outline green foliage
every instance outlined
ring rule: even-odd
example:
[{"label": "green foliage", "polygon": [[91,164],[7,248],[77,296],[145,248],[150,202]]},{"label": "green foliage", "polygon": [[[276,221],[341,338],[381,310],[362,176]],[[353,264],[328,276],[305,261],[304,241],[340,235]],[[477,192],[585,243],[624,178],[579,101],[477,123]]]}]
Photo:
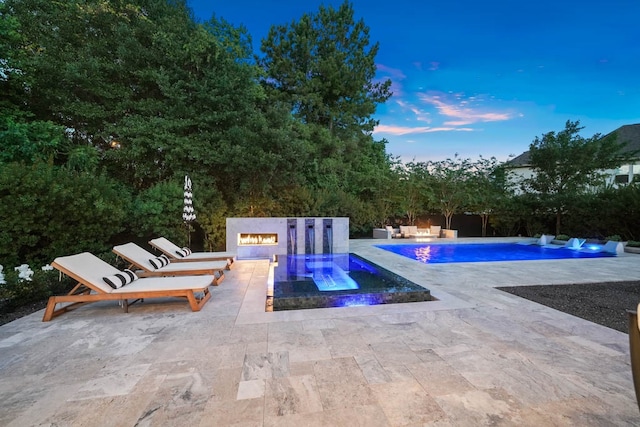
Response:
[{"label": "green foliage", "polygon": [[399,165],[393,170],[397,173],[399,182],[394,193],[400,210],[406,217],[409,225],[414,225],[416,219],[419,214],[426,210],[433,198],[433,187],[429,185],[431,182],[427,164],[410,162],[403,166]]},{"label": "green foliage", "polygon": [[27,164],[31,164],[37,161],[53,163],[59,152],[64,150],[67,142],[64,133],[63,128],[51,122],[36,121],[28,122],[17,122],[10,117],[0,117],[0,163],[21,162]]},{"label": "green foliage", "polygon": [[337,9],[321,6],[317,14],[304,14],[299,20],[286,25],[273,26],[260,46],[264,55],[261,62],[267,73],[267,84],[275,90],[275,96],[292,105],[294,113],[305,123],[321,125],[333,133],[350,139],[354,132],[371,132],[376,123],[372,117],[377,103],[384,102],[391,95],[389,91],[390,81],[374,82],[376,68],[375,57],[379,47],[377,43],[370,46],[369,29],[362,20],[355,22],[353,7],[347,1]]},{"label": "green foliage", "polygon": [[564,241],[568,241],[570,238],[570,236],[565,234],[560,234],[555,237],[555,240]]},{"label": "green foliage", "polygon": [[302,167],[292,184],[309,186],[312,190],[341,191],[366,200],[374,200],[380,193],[380,184],[385,184],[389,163],[384,150],[384,141],[374,141],[370,134],[377,123],[373,118],[377,104],[384,102],[390,97],[390,81],[375,82],[377,44],[370,44],[369,30],[362,20],[356,21],[352,6],[346,2],[337,9],[321,6],[316,14],[305,14],[298,20],[285,25],[273,26],[261,46],[264,55],[259,61],[265,72],[263,83],[270,101],[292,113],[298,123],[294,129],[300,142],[295,145],[297,156],[285,158]]},{"label": "green foliage", "polygon": [[33,274],[29,280],[18,277],[18,272],[5,266],[4,271],[4,283],[0,283],[0,310],[7,312],[11,312],[20,307],[33,302],[44,300],[51,296],[67,293],[72,287],[74,283],[71,279],[65,276],[60,277],[58,271],[44,271],[39,268],[33,268]]},{"label": "green foliage", "polygon": [[589,138],[584,138],[578,134],[584,128],[579,126],[579,121],[573,122],[567,121],[564,130],[557,132],[548,132],[540,138],[536,137],[529,148],[530,160],[535,176],[523,182],[525,189],[540,194],[541,200],[556,214],[556,234],[560,233],[561,219],[567,208],[576,200],[576,196],[584,194],[589,187],[603,186],[605,170],[618,168],[630,155],[620,153],[625,143],[618,143],[615,135],[603,139],[598,133]]},{"label": "green foliage", "polygon": [[482,224],[482,237],[486,237],[487,225],[491,216],[504,198],[511,197],[512,194],[508,186],[504,169],[495,158],[485,159],[481,156],[478,160],[472,164],[469,170],[468,184],[469,198],[467,203],[467,207],[470,212],[480,216]]},{"label": "green foliage", "polygon": [[577,198],[563,215],[563,228],[568,233],[592,238],[603,239],[607,236],[616,234],[621,236],[623,240],[633,239],[639,236],[640,224],[640,189],[637,185],[633,184],[618,188],[608,188],[599,192],[584,194]]},{"label": "green foliage", "polygon": [[217,206],[215,209],[207,210],[199,215],[198,221],[205,234],[204,242],[206,251],[221,251],[226,249],[226,218],[229,216],[227,210],[221,206]]},{"label": "green foliage", "polygon": [[[526,205],[525,200],[521,197],[514,196],[510,197],[501,198],[493,209],[493,214],[489,217],[489,222],[498,235],[503,236],[512,236],[516,234],[521,227],[524,220],[531,216]],[[537,231],[528,235],[534,235]]]},{"label": "green foliage", "polygon": [[364,233],[370,234],[372,219],[372,211],[366,203],[357,197],[341,190],[331,191],[321,190],[316,195],[316,211],[311,211],[309,216],[349,217],[350,225],[350,232],[356,235],[360,235]]},{"label": "green foliage", "polygon": [[143,237],[148,239],[162,236],[177,243],[186,245],[186,236],[187,230],[182,219],[182,213],[184,205],[183,190],[183,184],[178,177],[174,179],[161,182],[140,192],[134,199],[130,226],[133,232],[139,237]]},{"label": "green foliage", "polygon": [[607,241],[614,241],[618,242],[622,240],[620,235],[610,235],[612,236],[608,236],[604,239]]},{"label": "green foliage", "polygon": [[630,240],[627,242],[627,246],[632,247],[640,247],[640,241]]},{"label": "green foliage", "polygon": [[65,169],[43,163],[36,163],[30,166],[18,163],[4,164],[0,170],[0,261],[4,265],[17,265],[24,262],[42,264],[51,262],[55,257],[85,251],[101,252],[106,250],[112,237],[124,229],[124,222],[130,210],[130,196],[126,189],[105,176],[73,173]]}]

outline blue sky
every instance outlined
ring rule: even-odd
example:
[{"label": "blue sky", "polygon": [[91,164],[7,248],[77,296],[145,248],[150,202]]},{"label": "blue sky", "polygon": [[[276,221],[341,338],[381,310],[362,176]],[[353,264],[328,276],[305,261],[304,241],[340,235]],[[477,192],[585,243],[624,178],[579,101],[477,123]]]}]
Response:
[{"label": "blue sky", "polygon": [[[381,44],[376,59],[378,79],[392,79],[393,96],[375,113],[380,123],[375,132],[375,138],[388,140],[387,152],[406,161],[440,160],[458,154],[475,160],[479,155],[506,160],[525,151],[534,138],[550,131],[562,131],[567,120],[580,120],[585,138],[598,133],[605,134],[624,124],[640,123],[640,0],[539,0],[532,2],[501,0],[461,0],[444,2],[408,0],[387,1],[373,0],[353,0],[355,18],[363,20],[370,29],[371,41]],[[305,13],[316,13],[321,5],[339,7],[343,1],[333,0],[238,0],[228,1],[186,0],[198,19],[207,20],[214,14],[237,26],[243,25],[252,36],[254,52],[259,52],[260,42],[272,25],[286,24],[298,19]]]}]

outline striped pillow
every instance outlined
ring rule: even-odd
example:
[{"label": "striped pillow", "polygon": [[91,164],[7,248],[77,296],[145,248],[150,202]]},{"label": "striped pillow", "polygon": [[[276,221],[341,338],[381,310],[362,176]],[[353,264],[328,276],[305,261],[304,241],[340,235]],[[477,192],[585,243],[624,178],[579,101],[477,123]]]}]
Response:
[{"label": "striped pillow", "polygon": [[191,254],[192,253],[190,249],[187,247],[185,247],[176,251],[176,254],[181,257],[185,257]]},{"label": "striped pillow", "polygon": [[163,254],[158,257],[150,259],[149,260],[149,261],[155,269],[158,269],[165,266],[169,264],[169,260],[166,255]]},{"label": "striped pillow", "polygon": [[138,279],[138,276],[134,272],[129,269],[125,269],[125,270],[119,273],[109,276],[103,277],[103,280],[110,286],[114,289],[120,288]]}]

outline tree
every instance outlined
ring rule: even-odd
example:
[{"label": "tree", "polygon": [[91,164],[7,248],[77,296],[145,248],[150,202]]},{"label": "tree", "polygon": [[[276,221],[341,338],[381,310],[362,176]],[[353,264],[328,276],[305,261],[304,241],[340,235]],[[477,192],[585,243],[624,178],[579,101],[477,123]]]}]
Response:
[{"label": "tree", "polygon": [[430,174],[428,170],[428,164],[423,162],[410,162],[403,166],[398,164],[396,170],[400,177],[398,191],[395,193],[400,197],[399,206],[405,216],[406,215],[409,225],[414,225],[417,217],[426,210],[428,205],[433,198],[433,188],[429,186],[430,180]]},{"label": "tree", "polygon": [[579,126],[579,121],[573,122],[567,121],[564,130],[557,133],[552,131],[535,138],[529,148],[530,161],[534,174],[531,178],[523,181],[524,189],[537,193],[555,215],[556,219],[556,235],[560,234],[561,222],[561,217],[575,197],[593,188],[604,185],[605,170],[617,168],[634,153],[623,153],[622,150],[626,143],[617,141],[615,134],[608,137],[602,138],[600,134],[596,134],[589,138],[585,138],[579,135],[580,131],[585,128]]},{"label": "tree", "polygon": [[490,216],[494,214],[502,199],[511,195],[507,187],[507,181],[505,172],[503,165],[499,164],[495,158],[485,159],[481,156],[479,160],[469,166],[468,172],[470,172],[469,183],[470,186],[468,206],[471,212],[480,216],[482,224],[482,237],[486,237],[487,225],[488,225]]},{"label": "tree", "polygon": [[304,14],[299,21],[285,25],[273,26],[260,46],[264,56],[260,61],[267,74],[266,84],[276,91],[276,96],[291,104],[294,112],[304,123],[321,125],[334,134],[348,135],[354,132],[371,132],[377,123],[372,116],[375,112],[376,105],[389,99],[391,81],[373,82],[376,70],[375,57],[379,47],[377,43],[370,46],[369,30],[362,19],[355,23],[353,7],[347,1],[337,9],[321,6],[317,14]]},{"label": "tree", "polygon": [[384,151],[384,142],[374,141],[371,134],[377,122],[373,117],[377,105],[386,101],[390,96],[390,81],[378,82],[374,80],[376,71],[375,58],[379,45],[370,43],[368,28],[362,20],[355,21],[353,7],[346,1],[337,9],[321,6],[317,14],[305,14],[298,20],[286,25],[273,26],[261,45],[263,56],[258,60],[265,73],[263,84],[271,101],[288,106],[290,112],[304,127],[300,129],[299,139],[306,143],[304,155],[296,158],[304,167],[304,179],[312,188],[338,192],[345,191],[356,196],[368,198],[372,195],[368,183],[376,182],[380,170],[389,167]]},{"label": "tree", "polygon": [[425,162],[423,167],[426,172],[426,184],[431,192],[431,197],[430,204],[441,212],[445,219],[445,229],[451,229],[451,223],[453,215],[459,212],[471,202],[471,187],[470,183],[473,165],[470,159],[462,159],[456,154],[453,159],[449,158],[441,161],[431,161]]}]

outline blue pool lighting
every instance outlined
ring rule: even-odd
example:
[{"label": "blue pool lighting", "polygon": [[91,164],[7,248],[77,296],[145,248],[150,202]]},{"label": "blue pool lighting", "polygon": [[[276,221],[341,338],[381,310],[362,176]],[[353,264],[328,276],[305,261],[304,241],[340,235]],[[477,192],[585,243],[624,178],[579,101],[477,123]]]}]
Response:
[{"label": "blue pool lighting", "polygon": [[311,271],[311,276],[319,291],[334,291],[359,289],[359,285],[347,274],[343,268],[332,262],[323,261],[325,262],[310,262],[306,263],[307,269]]},{"label": "blue pool lighting", "polygon": [[429,290],[368,261],[354,254],[340,254],[294,255],[278,256],[277,265],[273,264],[273,293],[271,306],[274,311],[285,310],[330,307],[349,307],[408,302],[427,301],[433,300]]},{"label": "blue pool lighting", "polygon": [[616,256],[612,253],[601,252],[602,248],[598,245],[584,247],[579,250],[564,248],[552,248],[535,245],[525,245],[514,243],[480,243],[476,244],[409,244],[387,245],[376,245],[378,248],[428,264],[441,263],[482,262],[565,259],[598,258]]}]

